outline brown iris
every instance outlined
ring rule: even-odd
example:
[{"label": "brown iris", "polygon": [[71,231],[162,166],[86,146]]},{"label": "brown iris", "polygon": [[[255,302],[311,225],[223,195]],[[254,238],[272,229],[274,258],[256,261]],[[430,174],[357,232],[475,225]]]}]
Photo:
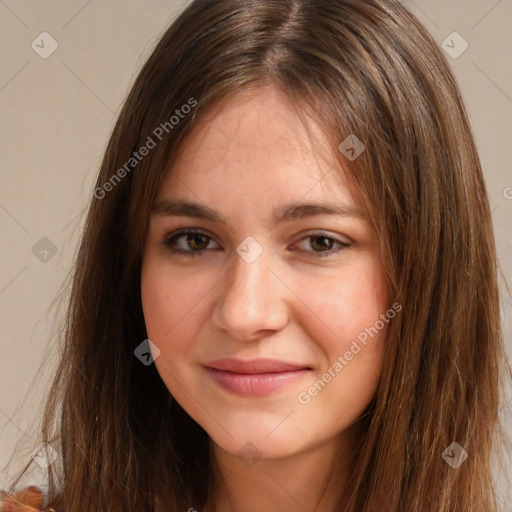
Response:
[{"label": "brown iris", "polygon": [[[331,238],[323,236],[314,236],[310,238],[312,239],[312,241],[311,245],[313,249],[317,250],[317,247],[320,251],[325,250],[330,250],[334,241]],[[319,240],[323,241],[319,244],[315,243]]]},{"label": "brown iris", "polygon": [[[190,233],[187,237],[187,244],[191,249],[199,251],[204,250],[208,246],[209,238],[205,235],[198,233]],[[204,247],[201,245],[204,244]]]}]

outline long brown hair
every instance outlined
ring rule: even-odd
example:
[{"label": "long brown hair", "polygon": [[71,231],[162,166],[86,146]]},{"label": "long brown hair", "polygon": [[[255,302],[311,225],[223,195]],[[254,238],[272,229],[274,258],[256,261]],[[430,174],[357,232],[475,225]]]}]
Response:
[{"label": "long brown hair", "polygon": [[[506,361],[501,330],[497,259],[487,193],[472,132],[458,86],[442,51],[419,21],[398,0],[196,0],[190,3],[164,34],[135,81],[115,125],[99,173],[74,268],[59,365],[47,402],[40,436],[61,454],[61,471],[53,464],[48,468],[48,506],[58,511],[151,511],[157,495],[171,512],[202,507],[207,500],[211,463],[208,436],[173,399],[153,365],[144,366],[133,353],[146,336],[140,293],[140,267],[151,207],[162,180],[195,123],[218,102],[256,87],[271,86],[281,89],[301,113],[307,113],[323,126],[337,156],[359,189],[368,219],[378,237],[392,298],[404,307],[389,327],[379,388],[365,418],[353,476],[350,510],[398,512],[496,511],[490,458],[498,451],[500,376]],[[336,147],[350,135],[356,135],[366,149],[356,160],[345,159]],[[441,455],[456,441],[469,456],[456,470]]]}]

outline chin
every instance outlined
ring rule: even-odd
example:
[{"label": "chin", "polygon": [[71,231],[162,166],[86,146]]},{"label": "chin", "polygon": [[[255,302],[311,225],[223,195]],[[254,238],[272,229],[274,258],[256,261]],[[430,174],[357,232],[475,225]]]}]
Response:
[{"label": "chin", "polygon": [[293,455],[303,450],[305,447],[293,439],[284,439],[278,436],[271,441],[265,434],[260,437],[256,436],[252,437],[248,435],[237,438],[231,438],[225,436],[221,439],[212,439],[223,451],[240,458],[242,463],[247,460],[252,461],[256,461],[260,459],[282,459]]},{"label": "chin", "polygon": [[295,426],[284,414],[278,417],[273,415],[266,417],[260,413],[251,417],[242,411],[239,419],[223,420],[225,430],[217,426],[208,425],[203,427],[207,432],[212,440],[223,450],[235,456],[254,458],[275,459],[287,457],[308,448],[307,437],[303,431],[295,430]]}]

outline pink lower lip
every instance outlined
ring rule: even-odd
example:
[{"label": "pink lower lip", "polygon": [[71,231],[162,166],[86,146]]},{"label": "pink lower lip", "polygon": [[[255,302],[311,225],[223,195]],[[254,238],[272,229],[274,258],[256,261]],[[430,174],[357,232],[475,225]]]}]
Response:
[{"label": "pink lower lip", "polygon": [[287,386],[298,380],[308,373],[310,370],[306,369],[278,372],[251,374],[236,373],[207,367],[206,369],[214,381],[222,387],[234,393],[242,395],[262,396]]}]

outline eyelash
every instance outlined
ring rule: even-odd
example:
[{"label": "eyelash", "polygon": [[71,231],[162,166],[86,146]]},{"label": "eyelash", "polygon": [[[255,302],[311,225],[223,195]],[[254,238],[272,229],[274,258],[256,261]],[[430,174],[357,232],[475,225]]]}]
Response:
[{"label": "eyelash", "polygon": [[[182,255],[189,257],[194,257],[201,256],[203,252],[204,252],[210,249],[204,249],[200,251],[186,250],[180,249],[175,246],[176,241],[184,235],[191,234],[199,234],[204,236],[210,240],[213,240],[208,234],[201,230],[190,228],[188,229],[183,229],[166,236],[162,243],[168,249],[175,254]],[[341,246],[337,249],[333,249],[325,251],[311,251],[303,250],[303,252],[311,252],[315,254],[315,257],[326,257],[337,253],[352,246],[350,244],[329,236],[325,236],[324,233],[312,233],[300,239],[299,242],[305,239],[312,238],[325,238],[332,240]]]}]

